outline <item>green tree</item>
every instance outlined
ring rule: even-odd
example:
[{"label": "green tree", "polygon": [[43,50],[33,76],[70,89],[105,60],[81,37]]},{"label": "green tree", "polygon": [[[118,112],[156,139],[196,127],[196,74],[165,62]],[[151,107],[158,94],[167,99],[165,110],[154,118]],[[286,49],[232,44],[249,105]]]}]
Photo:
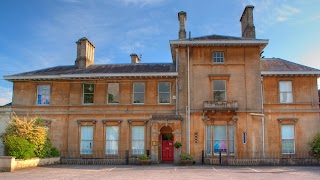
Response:
[{"label": "green tree", "polygon": [[320,158],[320,131],[316,133],[315,133],[313,137],[308,143],[311,148],[310,153],[311,155],[315,157]]}]

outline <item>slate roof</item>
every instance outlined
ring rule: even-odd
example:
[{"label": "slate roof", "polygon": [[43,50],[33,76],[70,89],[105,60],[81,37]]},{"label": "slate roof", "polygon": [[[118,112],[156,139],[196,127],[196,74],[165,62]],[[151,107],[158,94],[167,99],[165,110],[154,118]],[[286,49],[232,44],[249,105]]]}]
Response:
[{"label": "slate roof", "polygon": [[292,62],[283,59],[277,58],[263,58],[262,60],[261,58],[260,69],[262,71],[319,71],[320,73],[320,70],[318,69],[306,66]]},{"label": "slate roof", "polygon": [[220,35],[212,34],[214,35],[210,35],[198,37],[190,38],[190,40],[243,40],[254,39],[252,38],[246,38],[238,37],[230,36]]},{"label": "slate roof", "polygon": [[51,75],[72,74],[87,74],[104,73],[108,74],[115,73],[148,73],[169,72],[175,72],[175,65],[171,63],[163,63],[161,64],[118,64],[96,65],[91,65],[89,66],[85,69],[77,69],[76,66],[59,66],[43,69],[12,75],[13,76],[25,76],[46,75]]}]

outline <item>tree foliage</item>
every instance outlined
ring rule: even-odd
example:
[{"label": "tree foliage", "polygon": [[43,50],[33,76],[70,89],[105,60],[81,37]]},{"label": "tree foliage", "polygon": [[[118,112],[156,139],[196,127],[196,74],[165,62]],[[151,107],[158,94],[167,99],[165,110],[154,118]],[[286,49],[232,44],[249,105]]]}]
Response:
[{"label": "tree foliage", "polygon": [[308,143],[311,148],[310,153],[312,156],[320,158],[320,131],[316,133],[315,133],[313,137],[309,143]]},{"label": "tree foliage", "polygon": [[[11,146],[12,144],[13,143],[8,143],[9,138],[13,136],[18,138],[23,139],[30,143],[33,147],[33,151],[36,156],[41,158],[46,157],[50,157],[51,155],[51,149],[53,148],[52,144],[48,138],[45,126],[43,126],[43,121],[39,118],[23,117],[23,119],[21,119],[15,114],[14,113],[13,118],[9,123],[4,133],[1,135],[5,146],[6,152],[9,156],[9,151],[13,150]],[[23,157],[24,159],[30,157]]]}]

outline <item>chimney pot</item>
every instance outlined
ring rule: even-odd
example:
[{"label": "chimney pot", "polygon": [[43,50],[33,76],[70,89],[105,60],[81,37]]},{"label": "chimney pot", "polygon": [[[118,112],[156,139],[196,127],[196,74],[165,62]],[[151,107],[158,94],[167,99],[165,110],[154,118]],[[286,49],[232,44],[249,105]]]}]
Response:
[{"label": "chimney pot", "polygon": [[140,59],[137,54],[133,53],[131,54],[130,55],[131,59],[131,63],[133,64],[137,64],[140,63],[141,60]]}]

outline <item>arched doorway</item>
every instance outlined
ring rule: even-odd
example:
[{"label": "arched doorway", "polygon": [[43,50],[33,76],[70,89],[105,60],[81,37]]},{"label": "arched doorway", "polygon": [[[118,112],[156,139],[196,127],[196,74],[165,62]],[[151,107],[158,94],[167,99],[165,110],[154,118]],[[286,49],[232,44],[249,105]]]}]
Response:
[{"label": "arched doorway", "polygon": [[160,129],[160,133],[161,149],[161,160],[165,162],[169,162],[174,161],[174,149],[173,147],[174,137],[172,133],[172,128],[168,126],[165,126]]}]

